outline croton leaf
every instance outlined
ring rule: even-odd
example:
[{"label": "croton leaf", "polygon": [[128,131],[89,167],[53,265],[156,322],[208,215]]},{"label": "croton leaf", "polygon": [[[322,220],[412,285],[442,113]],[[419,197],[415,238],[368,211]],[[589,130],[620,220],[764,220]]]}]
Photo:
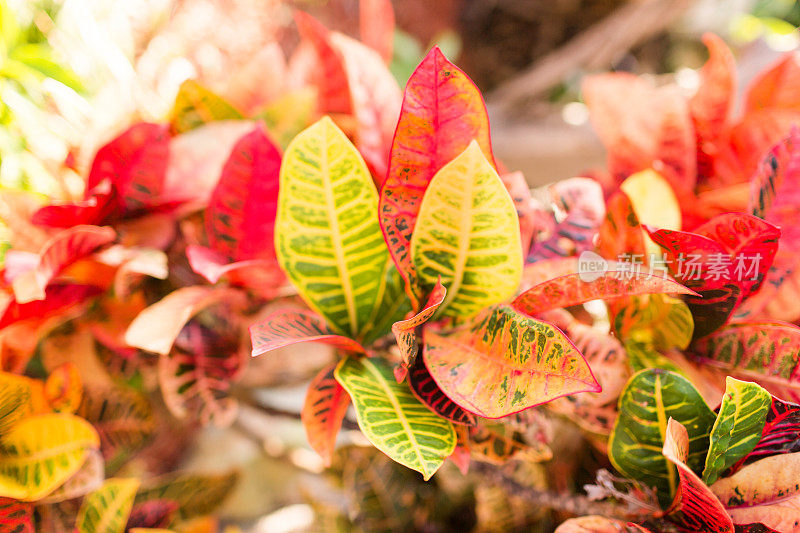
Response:
[{"label": "croton leaf", "polygon": [[252,356],[258,356],[273,350],[301,342],[319,342],[331,345],[341,350],[364,353],[364,349],[359,343],[348,337],[336,334],[329,328],[321,317],[309,311],[288,308],[278,310],[270,314],[262,321],[250,327],[250,332],[252,347]]},{"label": "croton leaf", "polygon": [[176,501],[155,499],[142,502],[134,505],[131,510],[127,526],[129,530],[133,533],[136,528],[144,528],[148,531],[155,529],[168,527],[172,522],[173,517],[178,509],[178,504]]},{"label": "croton leaf", "polygon": [[228,472],[209,474],[178,472],[172,472],[146,482],[136,494],[134,505],[138,505],[148,501],[163,500],[174,502],[178,505],[176,516],[177,520],[185,520],[200,516],[208,515],[221,505],[237,484],[239,476],[236,472]]},{"label": "croton leaf", "polygon": [[336,439],[350,403],[350,399],[346,392],[334,377],[335,364],[321,370],[310,382],[301,416],[309,444],[324,460],[326,467],[331,467]]},{"label": "croton leaf", "polygon": [[50,493],[73,475],[83,464],[89,451],[99,446],[98,435],[89,423],[73,415],[60,413],[52,414],[32,415],[23,419],[11,427],[0,439],[0,495],[26,501],[38,500]]},{"label": "croton leaf", "polygon": [[700,478],[687,466],[686,462],[690,452],[690,441],[687,429],[674,419],[670,418],[667,424],[667,429],[662,450],[663,456],[673,463],[677,469],[680,480],[673,503],[667,511],[671,520],[677,523],[680,530],[689,533],[701,531],[725,533],[733,533],[733,523],[720,502]]},{"label": "croton leaf", "polygon": [[725,507],[734,524],[748,524],[759,523],[776,531],[791,532],[800,530],[800,489],[797,481],[800,477],[800,452],[767,457],[746,466],[731,476],[722,478],[712,485],[711,489]]},{"label": "croton leaf", "polygon": [[223,98],[200,84],[196,80],[188,79],[181,84],[178,90],[170,117],[170,126],[173,134],[180,134],[210,122],[225,120],[237,120],[243,118],[241,112]]},{"label": "croton leaf", "polygon": [[755,111],[766,108],[800,109],[800,99],[796,89],[800,79],[800,63],[795,55],[791,53],[786,53],[770,67],[754,78],[746,92],[745,107],[746,111]]},{"label": "croton leaf", "polygon": [[323,113],[339,113],[348,114],[352,111],[349,87],[343,60],[338,51],[333,48],[330,42],[330,33],[320,22],[307,13],[300,11],[294,11],[294,19],[302,39],[312,45],[317,55],[320,69],[316,81],[319,90],[318,103],[319,111]]},{"label": "croton leaf", "polygon": [[47,378],[44,387],[44,393],[48,403],[54,411],[72,413],[76,411],[81,401],[83,393],[83,386],[79,371],[76,365],[71,362],[67,362],[54,369]]},{"label": "croton leaf", "polygon": [[607,271],[595,280],[584,281],[585,274],[575,273],[550,280],[535,286],[521,294],[512,302],[512,306],[519,311],[532,316],[551,309],[568,307],[599,299],[610,299],[627,296],[654,293],[693,294],[691,290],[662,275],[616,271]]},{"label": "croton leaf", "polygon": [[390,0],[359,0],[359,31],[361,41],[368,46],[377,51],[385,63],[389,64],[392,61],[395,24],[395,18],[394,9]]},{"label": "croton leaf", "polygon": [[239,261],[231,263],[227,257],[211,249],[195,245],[189,245],[186,249],[186,256],[193,271],[214,285],[221,279],[226,278],[231,285],[244,287],[264,298],[270,298],[279,292],[286,278],[274,259],[258,259]]},{"label": "croton leaf", "polygon": [[731,467],[730,472],[735,473],[743,467],[765,457],[800,452],[800,405],[783,401],[773,396],[759,440],[753,449],[744,457]]},{"label": "croton leaf", "polygon": [[666,507],[672,502],[679,483],[675,467],[662,455],[661,450],[667,438],[667,422],[671,417],[683,424],[689,433],[688,455],[684,461],[693,471],[701,471],[709,443],[709,434],[716,419],[715,414],[690,382],[678,374],[660,369],[649,369],[638,372],[630,379],[619,399],[619,414],[609,441],[609,458],[617,470],[627,477],[641,482],[656,489],[661,503]]},{"label": "croton leaf", "polygon": [[129,516],[139,484],[138,480],[134,478],[111,478],[106,480],[100,488],[86,496],[82,503],[77,516],[76,524],[78,533],[124,533]]},{"label": "croton leaf", "polygon": [[596,250],[603,258],[618,260],[622,255],[631,258],[638,257],[645,258],[646,249],[643,230],[629,198],[624,192],[618,191],[608,199],[606,207],[606,216],[599,229]]},{"label": "croton leaf", "polygon": [[223,301],[237,305],[243,301],[243,295],[238,291],[231,289],[197,286],[190,286],[177,289],[143,311],[133,320],[125,334],[125,341],[131,346],[163,355],[168,354],[181,331],[188,321],[196,314],[206,308]]},{"label": "croton leaf", "polygon": [[37,389],[38,382],[29,378],[6,372],[0,372],[0,435],[7,433],[16,423],[31,414],[45,409],[43,398],[37,401],[41,391]]},{"label": "croton leaf", "polygon": [[438,469],[455,448],[456,436],[451,422],[440,417],[432,412],[414,396],[408,386],[395,382],[390,364],[380,359],[347,357],[335,369],[335,378],[347,391],[355,407],[358,422],[361,429],[373,445],[399,463],[421,473],[427,481]]},{"label": "croton leaf", "polygon": [[170,136],[166,125],[139,123],[134,125],[97,151],[87,181],[85,199],[91,198],[93,190],[107,179],[126,210],[136,210],[154,203],[154,199],[158,198],[163,188],[170,154]]},{"label": "croton leaf", "polygon": [[212,194],[205,216],[207,234],[210,247],[228,257],[229,262],[257,259],[275,259],[273,238],[278,197],[278,185],[281,156],[279,150],[268,137],[262,125],[258,123],[255,128],[236,142],[231,153],[222,170],[219,181]]},{"label": "croton leaf", "polygon": [[487,160],[493,162],[487,112],[479,90],[467,76],[446,58],[438,47],[434,47],[425,57],[410,77],[406,86],[398,123],[390,154],[389,167],[381,192],[379,212],[380,224],[394,262],[407,283],[407,291],[416,311],[422,297],[410,251],[410,244],[426,189],[436,173],[465,150],[475,139]]},{"label": "croton leaf", "polygon": [[376,340],[389,335],[392,330],[392,325],[407,316],[411,309],[410,302],[404,291],[404,283],[391,258],[387,257],[383,272],[379,280],[379,284],[376,290],[374,307],[362,333],[361,341],[366,346]]},{"label": "croton leaf", "polygon": [[529,186],[522,171],[515,171],[502,174],[501,179],[513,201],[518,215],[524,257],[528,256],[534,235],[550,226],[550,222],[545,218],[550,214],[543,211],[542,205],[538,200],[534,200]]},{"label": "croton leaf", "polygon": [[64,483],[46,497],[38,501],[39,504],[52,503],[56,503],[81,497],[95,490],[101,486],[105,478],[105,466],[103,456],[98,450],[90,450],[85,461],[78,471],[74,474]]},{"label": "croton leaf", "polygon": [[667,350],[674,347],[682,350],[687,348],[693,336],[694,324],[690,309],[681,299],[664,294],[649,294],[636,296],[624,301],[619,310],[614,317],[614,332],[622,339],[649,343],[659,350]]},{"label": "croton leaf", "polygon": [[768,412],[771,406],[771,396],[766,390],[754,383],[740,381],[727,376],[725,391],[716,421],[711,431],[709,448],[703,472],[703,482],[709,485],[713,484],[723,472],[749,454],[760,440]]},{"label": "croton leaf", "polygon": [[724,324],[743,300],[759,288],[777,250],[781,229],[754,216],[742,213],[728,213],[716,217],[696,229],[694,233],[669,230],[649,231],[651,239],[668,252],[668,264],[670,271],[678,281],[697,292],[699,296],[685,297],[692,312],[695,323],[694,339],[708,334]]},{"label": "croton leaf", "polygon": [[699,362],[722,370],[727,373],[747,379],[751,379],[761,383],[769,389],[787,390],[800,395],[800,381],[797,376],[797,370],[800,357],[800,327],[782,323],[732,323],[697,341],[692,347],[692,355]]},{"label": "croton leaf", "polygon": [[21,304],[45,299],[45,290],[50,281],[63,270],[76,261],[89,255],[99,248],[112,242],[116,237],[115,231],[109,227],[85,226],[76,226],[58,233],[46,244],[39,254],[37,263],[30,270],[20,273],[13,279],[12,284],[16,301]]},{"label": "croton leaf", "polygon": [[31,222],[39,226],[58,228],[68,228],[78,225],[97,225],[105,223],[114,213],[118,207],[117,191],[111,187],[111,182],[107,180],[95,188],[87,199],[73,203],[49,205],[44,206],[37,210],[31,217]]},{"label": "croton leaf", "polygon": [[33,522],[33,505],[29,503],[23,502],[10,498],[0,498],[0,529],[8,533],[35,533]]},{"label": "croton leaf", "polygon": [[430,374],[445,394],[464,409],[487,418],[499,418],[563,396],[580,392],[597,392],[601,390],[584,358],[567,337],[555,326],[524,315],[507,306],[496,306],[485,311],[469,323],[448,334],[427,327],[424,332],[424,360]]},{"label": "croton leaf", "polygon": [[481,424],[475,427],[456,426],[459,439],[459,445],[464,446],[471,456],[480,461],[495,465],[502,465],[514,460],[520,460],[534,462],[546,461],[552,458],[552,451],[546,443],[534,440],[530,445],[522,442],[515,438],[512,431],[506,426],[497,424],[493,425]]},{"label": "croton leaf", "polygon": [[427,187],[427,191],[419,209],[416,225],[411,241],[411,255],[422,289],[428,294],[440,281],[448,290],[438,312],[447,316],[466,317],[474,315],[486,306],[501,302],[513,295],[519,284],[522,273],[522,260],[518,218],[512,201],[495,170],[486,158],[477,142],[473,141],[467,149],[437,172]]},{"label": "croton leaf", "polygon": [[406,375],[409,367],[413,366],[418,354],[419,347],[418,342],[417,329],[433,317],[446,296],[446,290],[439,280],[429,295],[425,307],[412,317],[396,322],[392,326],[392,331],[395,337],[401,356],[402,361],[394,371],[398,382],[402,382]]},{"label": "croton leaf", "polygon": [[378,198],[369,173],[361,157],[342,131],[327,116],[296,136],[286,151],[280,173],[280,190],[276,226],[276,250],[280,264],[309,306],[323,316],[334,331],[359,339],[367,328],[380,293],[379,289],[388,259],[388,252],[382,238],[376,215]]},{"label": "croton leaf", "polygon": [[432,378],[421,358],[414,362],[408,374],[408,380],[410,388],[417,398],[434,412],[456,424],[474,426],[478,423],[475,415],[463,409],[447,397]]}]

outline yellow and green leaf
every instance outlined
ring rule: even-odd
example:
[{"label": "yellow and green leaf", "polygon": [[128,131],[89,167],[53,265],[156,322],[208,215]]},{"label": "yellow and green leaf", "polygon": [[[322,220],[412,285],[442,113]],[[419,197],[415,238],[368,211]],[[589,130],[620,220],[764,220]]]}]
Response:
[{"label": "yellow and green leaf", "polygon": [[740,381],[727,376],[725,391],[716,421],[711,431],[709,448],[703,473],[703,481],[709,485],[713,484],[722,473],[752,451],[759,442],[772,402],[771,394],[755,383]]},{"label": "yellow and green leaf", "polygon": [[466,150],[437,172],[429,184],[421,205],[411,241],[411,257],[425,293],[432,291],[439,280],[448,290],[439,312],[447,316],[460,317],[473,316],[487,306],[504,301],[512,296],[518,287],[522,274],[522,251],[518,218],[514,204],[497,173],[477,143],[473,141]]},{"label": "yellow and green leaf", "polygon": [[397,383],[390,365],[381,359],[371,358],[356,359],[349,356],[336,367],[335,376],[351,397],[360,427],[372,444],[395,461],[421,473],[426,481],[431,477],[454,450],[456,443],[456,434],[451,422],[436,415],[417,399],[407,385]]},{"label": "yellow and green leaf", "polygon": [[626,299],[614,318],[614,330],[620,338],[652,343],[654,347],[664,351],[673,348],[686,349],[691,341],[694,329],[694,323],[690,309],[681,299],[665,294],[650,294],[636,296]]},{"label": "yellow and green leaf", "polygon": [[193,80],[186,80],[181,84],[173,106],[170,122],[172,132],[177,134],[186,132],[204,124],[215,121],[243,119],[242,113],[221,97]]},{"label": "yellow and green leaf", "polygon": [[370,320],[384,293],[385,274],[389,256],[377,219],[378,197],[369,172],[362,158],[344,134],[327,116],[297,135],[287,149],[281,166],[279,201],[276,224],[276,251],[280,264],[308,305],[324,317],[336,332],[359,339],[372,327]]},{"label": "yellow and green leaf", "polygon": [[79,510],[77,518],[77,532],[82,533],[121,533],[125,531],[128,519],[140,482],[134,478],[110,478],[100,488],[86,496]]},{"label": "yellow and green leaf", "polygon": [[158,500],[163,501],[171,501],[177,503],[177,512],[176,519],[181,521],[210,514],[224,502],[227,496],[231,493],[238,481],[239,476],[236,471],[211,474],[176,472],[172,472],[150,481],[137,492],[135,502],[137,506],[146,502]]},{"label": "yellow and green leaf", "polygon": [[700,394],[688,380],[675,373],[659,369],[650,369],[638,372],[629,381],[619,400],[619,414],[609,442],[609,458],[617,470],[625,476],[656,489],[660,502],[666,507],[671,503],[679,484],[678,474],[674,465],[661,453],[667,434],[667,422],[671,417],[684,425],[689,433],[688,457],[685,462],[694,472],[702,469],[709,443],[709,435],[717,416],[707,405]]}]

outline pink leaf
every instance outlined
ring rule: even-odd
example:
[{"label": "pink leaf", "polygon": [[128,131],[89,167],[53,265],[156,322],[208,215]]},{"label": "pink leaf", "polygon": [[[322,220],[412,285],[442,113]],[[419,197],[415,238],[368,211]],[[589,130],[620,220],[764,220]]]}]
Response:
[{"label": "pink leaf", "polygon": [[259,323],[251,326],[250,331],[252,346],[252,356],[258,356],[275,349],[302,342],[319,342],[331,345],[342,350],[359,353],[364,353],[364,348],[354,340],[337,334],[330,329],[321,317],[309,311],[293,309],[283,309],[274,312]]},{"label": "pink leaf", "polygon": [[391,0],[359,0],[359,22],[361,42],[375,50],[387,65],[392,61],[395,23],[395,15]]}]

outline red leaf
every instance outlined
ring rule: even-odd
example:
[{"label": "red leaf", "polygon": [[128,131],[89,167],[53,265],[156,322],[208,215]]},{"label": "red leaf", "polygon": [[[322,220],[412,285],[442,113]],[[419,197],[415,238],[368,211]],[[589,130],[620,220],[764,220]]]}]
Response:
[{"label": "red leaf", "polygon": [[301,11],[294,11],[294,19],[302,39],[310,43],[316,51],[320,67],[316,81],[319,89],[319,107],[321,113],[339,113],[350,114],[352,110],[348,81],[342,58],[336,50],[331,46],[329,31],[320,22],[310,15]]},{"label": "red leaf", "polygon": [[395,376],[398,382],[402,382],[417,356],[418,350],[417,328],[427,322],[436,312],[446,296],[446,289],[439,280],[431,292],[424,308],[415,315],[402,321],[395,322],[392,326],[392,331],[395,337],[401,356],[401,363],[395,370]]},{"label": "red leaf", "polygon": [[87,285],[68,284],[62,285],[49,285],[45,291],[45,299],[25,303],[11,302],[5,310],[0,319],[0,330],[18,321],[34,318],[39,319],[59,315],[79,305],[89,298],[102,292],[100,288]]},{"label": "red leaf", "polygon": [[119,206],[115,191],[110,187],[110,182],[107,181],[94,189],[87,199],[71,204],[63,204],[44,206],[34,213],[31,219],[32,223],[40,226],[60,228],[68,228],[78,225],[99,225],[108,221]]},{"label": "red leaf", "polygon": [[795,53],[787,53],[771,67],[763,72],[753,80],[747,89],[745,100],[745,112],[747,113],[765,108],[800,109],[800,94],[797,89],[800,84],[800,63]]},{"label": "red leaf", "polygon": [[347,76],[352,108],[356,119],[356,146],[370,168],[378,190],[386,177],[390,149],[400,109],[401,95],[396,80],[376,52],[351,38],[338,33],[331,33],[330,44],[340,53]]},{"label": "red leaf", "polygon": [[408,375],[409,384],[414,395],[432,411],[442,417],[447,419],[456,424],[470,426],[477,426],[477,419],[474,414],[461,408],[446,395],[438,386],[431,376],[422,360],[418,358],[413,365]]},{"label": "red leaf", "polygon": [[201,246],[191,245],[186,248],[186,255],[192,270],[214,285],[223,277],[227,277],[232,285],[245,287],[255,291],[261,296],[267,298],[273,296],[286,278],[274,260],[257,259],[228,263],[227,259],[213,250]]},{"label": "red leaf", "polygon": [[224,166],[219,181],[212,194],[206,214],[206,227],[211,248],[225,255],[230,262],[254,259],[265,259],[276,261],[273,240],[278,191],[278,178],[281,160],[280,152],[267,136],[262,125],[258,124],[255,129],[241,138],[234,146],[230,156]]},{"label": "red leaf", "polygon": [[753,450],[731,467],[727,475],[733,474],[742,468],[760,459],[775,455],[800,452],[800,405],[783,401],[773,396],[770,411],[768,411],[760,439]]},{"label": "red leaf", "polygon": [[12,281],[16,301],[21,304],[45,298],[45,289],[52,280],[67,267],[76,261],[89,255],[99,248],[112,242],[116,237],[115,231],[108,227],[86,226],[81,225],[59,232],[47,243],[39,254],[35,268],[19,274]]},{"label": "red leaf", "polygon": [[434,47],[425,57],[409,79],[405,89],[400,115],[391,148],[388,173],[382,188],[379,206],[379,220],[393,260],[406,282],[406,291],[412,300],[414,309],[418,308],[421,295],[410,254],[410,241],[425,191],[436,172],[466,149],[472,140],[476,140],[489,161],[493,161],[489,131],[489,121],[480,92],[471,80],[445,57],[438,47]]},{"label": "red leaf", "polygon": [[342,350],[359,353],[364,353],[364,348],[354,340],[337,334],[330,329],[322,318],[309,311],[294,309],[282,309],[272,313],[261,322],[250,327],[250,333],[252,345],[252,356],[258,356],[270,351],[290,345],[302,342],[319,342],[331,345]]},{"label": "red leaf", "polygon": [[144,123],[138,123],[128,129],[110,142],[99,149],[94,159],[87,182],[86,195],[87,201],[92,195],[92,191],[107,178],[126,209],[135,210],[151,204],[159,197],[163,187],[169,158],[169,144],[170,138],[167,125]]},{"label": "red leaf", "polygon": [[387,65],[392,61],[395,24],[395,15],[391,0],[359,0],[359,17],[360,37],[362,42],[376,51]]},{"label": "red leaf", "polygon": [[618,259],[622,256],[632,257],[636,256],[644,258],[646,253],[643,229],[639,222],[629,198],[624,192],[618,191],[608,199],[606,209],[606,217],[599,229],[598,240],[596,249],[601,256],[608,259]]},{"label": "red leaf", "polygon": [[689,533],[701,531],[707,532],[734,533],[734,526],[723,505],[704,483],[685,463],[688,456],[689,442],[688,434],[684,426],[670,417],[667,426],[665,441],[662,451],[663,455],[677,467],[680,481],[674,500],[667,513],[670,519],[678,525],[680,530]]},{"label": "red leaf", "polygon": [[33,518],[33,504],[23,502],[9,498],[0,498],[0,530],[6,533],[34,533]]},{"label": "red leaf", "polygon": [[758,111],[754,111],[744,116],[739,123],[732,127],[730,131],[730,147],[734,156],[727,155],[734,160],[727,163],[733,167],[739,181],[745,181],[756,171],[765,154],[773,147],[790,134],[791,130],[795,125],[800,124],[800,110],[788,109],[768,108]]},{"label": "red leaf", "polygon": [[347,393],[336,380],[334,376],[335,363],[319,372],[310,383],[301,415],[302,420],[310,446],[323,458],[326,467],[330,467],[333,457],[335,442],[350,403],[350,399]]},{"label": "red leaf", "polygon": [[127,522],[127,530],[135,528],[151,528],[156,529],[169,527],[176,512],[177,512],[179,505],[177,501],[162,499],[144,501],[133,506]]}]

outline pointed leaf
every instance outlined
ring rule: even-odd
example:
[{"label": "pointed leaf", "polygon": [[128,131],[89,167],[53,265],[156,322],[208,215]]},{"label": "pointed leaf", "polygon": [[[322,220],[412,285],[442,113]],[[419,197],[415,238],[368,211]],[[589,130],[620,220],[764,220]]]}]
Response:
[{"label": "pointed leaf", "polygon": [[460,407],[446,396],[433,379],[421,359],[417,359],[408,372],[408,383],[415,396],[432,411],[438,415],[456,424],[470,426],[474,426],[478,423],[476,416]]},{"label": "pointed leaf", "polygon": [[609,442],[609,458],[616,469],[626,477],[639,481],[657,490],[659,501],[666,507],[671,503],[679,485],[676,469],[660,452],[668,433],[667,421],[672,418],[686,425],[689,436],[688,458],[684,461],[693,470],[699,471],[702,467],[709,444],[709,434],[716,419],[715,413],[711,410],[691,383],[680,375],[659,369],[651,369],[638,372],[629,381],[619,400],[619,414]]},{"label": "pointed leaf", "polygon": [[406,86],[399,119],[391,149],[388,174],[382,188],[379,211],[380,224],[394,261],[407,283],[407,292],[413,299],[415,311],[422,297],[410,251],[410,244],[425,191],[436,173],[465,150],[472,140],[476,140],[486,158],[493,163],[487,113],[480,92],[471,80],[445,57],[435,46],[426,56],[411,76]]},{"label": "pointed leaf", "polygon": [[172,501],[178,503],[177,519],[182,520],[210,514],[223,503],[230,494],[238,482],[239,475],[235,472],[208,474],[177,472],[172,472],[149,481],[139,489],[136,495],[135,505],[154,500],[163,500]]},{"label": "pointed leaf", "polygon": [[398,382],[402,382],[408,371],[409,367],[413,367],[418,354],[419,347],[417,329],[433,317],[446,296],[446,290],[439,280],[430,293],[424,308],[415,315],[402,321],[395,322],[391,327],[402,359],[399,367],[394,370]]},{"label": "pointed leaf", "polygon": [[407,386],[396,383],[389,363],[373,358],[356,359],[348,356],[337,367],[335,373],[336,379],[347,391],[355,407],[359,426],[373,445],[394,460],[422,474],[427,481],[438,469],[455,448],[456,436],[451,422],[434,414],[412,394]]},{"label": "pointed leaf", "polygon": [[326,467],[330,467],[333,457],[336,439],[350,403],[350,398],[334,376],[335,364],[323,369],[310,382],[301,416],[310,446],[323,458]]},{"label": "pointed leaf", "polygon": [[349,86],[343,60],[338,51],[330,43],[330,32],[317,20],[307,13],[300,11],[294,11],[294,19],[302,39],[312,45],[317,55],[319,66],[319,70],[316,81],[319,91],[319,112],[324,113],[337,113],[350,114],[352,109]]},{"label": "pointed leaf", "polygon": [[395,15],[391,0],[359,0],[359,18],[360,38],[363,43],[378,52],[383,61],[388,64],[392,61],[395,24]]},{"label": "pointed leaf", "polygon": [[800,109],[800,97],[797,92],[797,87],[800,82],[800,63],[796,55],[792,53],[786,53],[769,68],[761,72],[751,83],[746,92],[745,106],[746,112],[755,111],[766,108]]},{"label": "pointed leaf", "polygon": [[180,86],[171,112],[170,127],[173,134],[180,134],[207,123],[215,121],[243,119],[242,114],[223,98],[201,85],[195,80],[190,79],[183,82]]},{"label": "pointed leaf", "polygon": [[370,176],[361,157],[346,137],[329,118],[325,117],[298,135],[287,148],[280,173],[280,190],[276,229],[276,250],[280,264],[309,306],[324,317],[334,330],[358,339],[369,326],[368,320],[376,304],[381,277],[385,270],[388,254],[377,223],[377,196]]},{"label": "pointed leaf", "polygon": [[518,221],[515,208],[497,173],[484,156],[477,142],[472,142],[464,152],[442,168],[431,180],[419,210],[416,226],[411,242],[411,256],[423,291],[428,294],[440,281],[448,290],[438,312],[447,316],[462,317],[473,316],[487,306],[501,302],[514,294],[522,276],[522,260]]},{"label": "pointed leaf", "polygon": [[639,255],[645,258],[646,250],[643,229],[640,224],[629,198],[624,192],[618,191],[608,199],[606,210],[606,217],[599,229],[597,248],[598,253],[604,258],[618,260],[622,256],[633,257]]},{"label": "pointed leaf", "polygon": [[581,354],[559,329],[546,322],[539,321],[519,313],[506,305],[486,310],[469,324],[448,335],[429,329],[424,332],[424,361],[431,375],[445,394],[463,408],[486,418],[499,418],[566,395],[587,391],[599,392],[600,388]]},{"label": "pointed leaf", "polygon": [[100,446],[97,434],[88,422],[69,414],[40,414],[28,417],[15,424],[7,433],[0,438],[0,493],[4,496],[26,501],[38,500],[47,495],[71,477],[83,464],[89,451]]},{"label": "pointed leaf", "polygon": [[219,181],[212,194],[205,216],[207,233],[210,247],[226,256],[231,262],[255,259],[275,260],[273,236],[277,209],[279,172],[281,161],[280,152],[267,136],[263,126],[259,124],[255,129],[241,138],[234,146],[230,156],[224,166]]},{"label": "pointed leaf", "polygon": [[138,480],[134,478],[112,478],[105,481],[102,487],[88,495],[84,500],[78,512],[77,521],[77,532],[82,533],[124,533],[128,519],[139,484]]},{"label": "pointed leaf", "polygon": [[106,181],[102,185],[95,188],[86,199],[74,203],[47,205],[37,210],[31,217],[31,222],[39,226],[58,228],[70,228],[76,225],[99,225],[107,222],[114,214],[118,207],[118,199],[116,195],[116,190],[112,188],[110,182]]},{"label": "pointed leaf", "polygon": [[744,382],[728,377],[726,381],[726,389],[718,415],[710,435],[710,444],[703,474],[703,482],[709,485],[713,484],[725,470],[750,453],[760,440],[768,412],[771,406],[771,395],[755,383]]},{"label": "pointed leaf", "polygon": [[124,208],[131,210],[139,209],[152,203],[160,194],[163,188],[170,154],[168,126],[148,123],[140,123],[132,126],[110,142],[99,149],[95,156],[87,182],[85,199],[92,197],[92,191],[105,180],[109,180]]},{"label": "pointed leaf", "polygon": [[404,291],[404,283],[392,260],[387,256],[383,273],[379,279],[379,284],[376,290],[375,303],[362,335],[362,344],[367,345],[390,334],[392,330],[392,325],[407,316],[411,310],[410,302]]},{"label": "pointed leaf", "polygon": [[691,290],[661,275],[641,273],[634,274],[618,271],[608,271],[593,281],[584,281],[585,274],[576,273],[553,279],[535,286],[521,294],[512,302],[512,306],[519,311],[532,316],[551,309],[567,307],[584,303],[593,300],[604,299],[604,300],[627,296],[658,293],[691,294]]},{"label": "pointed leaf", "polygon": [[733,524],[719,500],[696,474],[687,466],[686,462],[689,455],[690,445],[689,435],[685,427],[674,419],[670,418],[667,425],[667,430],[662,451],[663,455],[677,467],[680,482],[677,489],[675,498],[669,510],[670,519],[678,524],[680,530],[689,533],[700,531],[727,533],[733,533]]},{"label": "pointed leaf", "polygon": [[89,255],[99,248],[112,242],[116,237],[115,231],[109,227],[85,226],[76,226],[58,233],[47,243],[39,254],[38,261],[34,268],[18,275],[13,280],[13,288],[16,300],[20,304],[45,299],[45,290],[50,281],[63,270],[76,261]]},{"label": "pointed leaf", "polygon": [[364,353],[364,348],[357,342],[347,337],[336,334],[327,326],[322,318],[312,312],[294,309],[281,309],[272,313],[262,321],[250,327],[250,332],[252,347],[252,356],[258,356],[273,350],[301,342],[319,342],[331,345],[339,349],[359,353]]}]

